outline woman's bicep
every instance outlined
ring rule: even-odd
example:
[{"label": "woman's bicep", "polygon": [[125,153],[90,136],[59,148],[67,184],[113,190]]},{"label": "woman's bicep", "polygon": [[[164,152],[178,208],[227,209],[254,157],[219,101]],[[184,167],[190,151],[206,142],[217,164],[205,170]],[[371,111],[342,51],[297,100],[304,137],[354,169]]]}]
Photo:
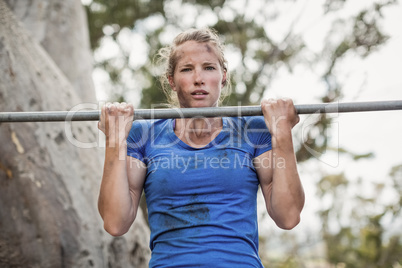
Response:
[{"label": "woman's bicep", "polygon": [[258,178],[261,188],[265,201],[268,212],[271,214],[270,207],[270,202],[272,190],[273,175],[272,156],[272,150],[263,153],[255,158],[254,159],[253,163],[257,173]]},{"label": "woman's bicep", "polygon": [[273,172],[272,159],[272,150],[269,150],[254,158],[253,163],[256,170],[259,181],[261,186],[264,187],[272,183]]},{"label": "woman's bicep", "polygon": [[146,171],[147,169],[145,163],[138,159],[130,156],[127,156],[127,175],[129,186],[130,193],[132,196],[136,204],[136,206],[138,206],[139,200],[142,194],[144,184],[146,175]]}]

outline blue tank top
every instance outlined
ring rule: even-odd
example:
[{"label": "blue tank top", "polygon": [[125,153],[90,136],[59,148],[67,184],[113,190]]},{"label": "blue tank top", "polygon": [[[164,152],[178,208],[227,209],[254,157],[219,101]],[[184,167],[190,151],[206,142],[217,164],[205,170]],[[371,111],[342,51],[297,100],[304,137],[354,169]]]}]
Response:
[{"label": "blue tank top", "polygon": [[223,118],[223,129],[211,143],[201,148],[194,148],[181,141],[174,133],[174,119],[147,121],[135,121],[128,138],[128,155],[138,159],[146,164],[147,169],[144,187],[148,209],[148,217],[151,231],[150,246],[153,253],[148,267],[263,267],[258,252],[257,193],[259,183],[253,163],[253,158],[271,149],[271,136],[262,117],[241,117],[237,118]]}]

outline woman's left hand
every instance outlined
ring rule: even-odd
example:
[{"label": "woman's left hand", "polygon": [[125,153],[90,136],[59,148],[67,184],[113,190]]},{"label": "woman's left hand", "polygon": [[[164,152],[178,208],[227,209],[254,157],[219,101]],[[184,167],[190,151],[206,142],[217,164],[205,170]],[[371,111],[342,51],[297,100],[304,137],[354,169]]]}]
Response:
[{"label": "woman's left hand", "polygon": [[271,140],[272,150],[264,153],[257,157],[255,163],[283,163],[280,165],[275,164],[270,167],[266,165],[256,165],[256,169],[265,201],[268,213],[280,228],[287,229],[291,229],[299,223],[300,219],[300,214],[303,208],[305,200],[304,192],[297,169],[297,164],[293,144],[291,130],[300,120],[292,101],[289,99],[270,99],[261,101],[261,106],[267,126],[271,134]]},{"label": "woman's left hand", "polygon": [[265,99],[261,101],[261,106],[265,121],[273,139],[273,142],[283,136],[287,136],[291,133],[291,129],[300,121],[299,115],[297,113],[294,105],[291,99]]}]

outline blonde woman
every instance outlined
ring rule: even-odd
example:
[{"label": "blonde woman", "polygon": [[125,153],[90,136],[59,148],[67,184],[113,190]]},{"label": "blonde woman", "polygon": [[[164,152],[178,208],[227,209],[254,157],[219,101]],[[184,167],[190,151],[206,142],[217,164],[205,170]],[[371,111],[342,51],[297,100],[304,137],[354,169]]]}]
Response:
[{"label": "blonde woman", "polygon": [[[104,222],[104,229],[116,237],[127,232],[135,219],[142,191],[145,191],[151,232],[150,245],[152,252],[149,267],[262,267],[258,252],[257,203],[257,189],[261,187],[268,213],[277,225],[284,229],[290,229],[298,225],[304,202],[304,193],[299,177],[293,147],[291,129],[300,121],[291,100],[263,100],[261,104],[264,116],[229,118],[191,118],[133,121],[134,107],[124,103],[108,103],[102,109],[99,127],[106,135],[106,156],[99,198],[99,210]],[[163,85],[167,86],[170,99],[175,100],[179,107],[215,107],[230,84],[227,63],[223,53],[223,47],[215,31],[208,29],[191,29],[178,35],[171,46],[161,50],[159,55],[166,68],[166,72],[162,79]]]}]

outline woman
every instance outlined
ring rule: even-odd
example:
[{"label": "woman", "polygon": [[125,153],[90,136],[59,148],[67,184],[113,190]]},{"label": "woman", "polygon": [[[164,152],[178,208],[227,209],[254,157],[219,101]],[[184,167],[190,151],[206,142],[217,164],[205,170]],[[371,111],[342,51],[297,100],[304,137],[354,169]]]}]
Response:
[{"label": "woman", "polygon": [[[270,216],[280,228],[291,229],[298,224],[304,203],[304,193],[298,174],[290,129],[300,121],[291,100],[263,100],[261,104],[264,116],[231,118],[189,118],[146,121],[133,121],[134,110],[132,105],[122,103],[106,104],[102,109],[99,127],[106,135],[106,157],[99,199],[99,209],[106,231],[115,236],[122,235],[127,232],[135,219],[142,191],[146,194],[151,235],[150,247],[152,251],[150,267],[262,267],[258,252],[258,237],[256,203],[257,188],[260,184],[265,200],[266,208]],[[166,64],[166,80],[180,107],[214,107],[218,105],[223,89],[228,82],[229,75],[221,44],[216,33],[210,29],[192,29],[177,35],[172,46],[162,50],[161,54]]]}]

